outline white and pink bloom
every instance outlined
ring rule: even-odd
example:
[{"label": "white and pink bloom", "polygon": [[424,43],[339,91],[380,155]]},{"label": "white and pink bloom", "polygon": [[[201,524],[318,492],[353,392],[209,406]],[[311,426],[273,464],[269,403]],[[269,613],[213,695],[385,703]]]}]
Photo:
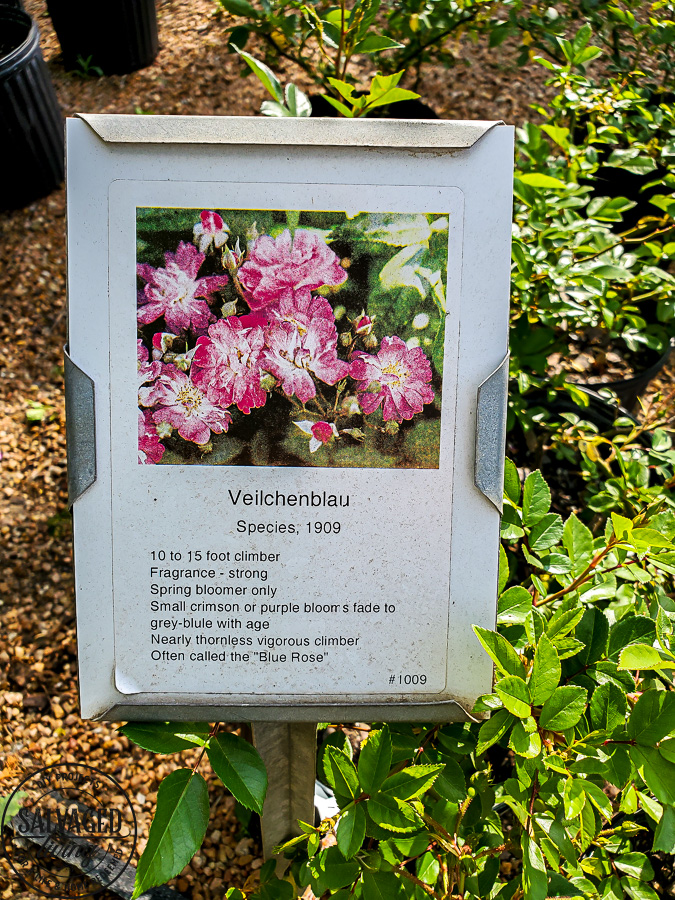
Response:
[{"label": "white and pink bloom", "polygon": [[285,394],[289,397],[295,395],[304,403],[316,396],[316,386],[313,375],[325,384],[334,385],[349,374],[349,364],[337,357],[337,336],[335,326],[327,319],[319,317],[312,320],[303,332],[288,320],[271,326],[267,334],[267,344],[262,355],[262,367],[280,380]]},{"label": "white and pink bloom", "polygon": [[198,246],[200,253],[206,253],[212,243],[216,249],[221,247],[227,242],[229,235],[229,228],[218,213],[204,210],[200,214],[200,221],[194,225],[193,232],[193,237],[194,243]]},{"label": "white and pink bloom", "polygon": [[148,410],[138,412],[138,460],[139,464],[154,464],[159,463],[165,451],[165,447],[161,442],[155,426],[152,419],[151,412]]},{"label": "white and pink bloom", "polygon": [[294,295],[282,298],[277,305],[267,310],[271,323],[287,322],[296,327],[302,336],[306,334],[312,322],[324,320],[332,327],[335,321],[333,309],[327,300],[319,296],[313,296],[308,292],[299,292]]},{"label": "white and pink bloom", "polygon": [[404,420],[411,420],[414,414],[422,411],[424,405],[434,400],[434,392],[429,383],[432,377],[430,362],[420,347],[409,349],[399,337],[384,337],[379,352],[375,355],[357,352],[350,368],[350,374],[358,383],[356,387],[360,404],[365,414],[373,413],[382,403],[383,420],[400,423]]},{"label": "white and pink bloom", "polygon": [[139,382],[139,386],[155,380],[160,374],[162,366],[161,362],[156,360],[152,362],[149,361],[149,352],[141,339],[137,339],[137,363]]},{"label": "white and pink bloom", "polygon": [[161,375],[144,398],[147,404],[153,403],[152,420],[156,425],[167,423],[177,430],[178,434],[184,439],[201,445],[209,442],[212,433],[219,434],[226,432],[232,420],[230,413],[213,403],[200,388],[195,385],[189,375],[172,365],[165,365]]},{"label": "white and pink bloom", "polygon": [[194,383],[214,402],[223,407],[236,403],[239,409],[247,415],[252,409],[261,407],[266,403],[267,393],[260,385],[261,375],[261,357],[265,342],[265,332],[260,318],[253,315],[238,318],[233,316],[218,321],[209,327],[208,335],[198,338],[192,365],[192,376]]},{"label": "white and pink bloom", "polygon": [[347,274],[340,264],[339,258],[327,245],[324,239],[314,232],[298,229],[293,238],[287,228],[277,239],[267,235],[260,236],[252,245],[248,259],[239,269],[239,277],[252,310],[278,303],[283,298],[292,298],[294,294],[302,293],[306,295],[312,290],[325,286],[338,286],[346,280]]},{"label": "white and pink bloom", "polygon": [[147,282],[143,292],[144,303],[138,307],[138,322],[142,325],[149,324],[164,315],[167,329],[177,333],[191,328],[196,331],[203,331],[215,318],[206,300],[211,300],[213,294],[227,283],[228,275],[220,275],[201,278],[197,277],[205,256],[191,244],[180,242],[176,253],[165,252],[166,268],[154,268],[147,264],[138,264],[137,269],[138,275]]},{"label": "white and pink bloom", "polygon": [[322,446],[328,443],[335,438],[339,438],[339,433],[335,424],[324,421],[314,422],[306,420],[293,422],[299,429],[310,438],[309,445],[310,452],[314,453]]}]

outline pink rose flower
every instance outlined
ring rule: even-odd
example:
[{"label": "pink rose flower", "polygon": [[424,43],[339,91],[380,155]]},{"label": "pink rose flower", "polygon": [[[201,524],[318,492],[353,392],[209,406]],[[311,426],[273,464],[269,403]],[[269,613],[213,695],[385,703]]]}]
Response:
[{"label": "pink rose flower", "polygon": [[324,421],[315,422],[307,421],[296,421],[294,423],[302,432],[310,437],[309,448],[311,453],[315,452],[322,446],[328,443],[334,438],[339,438],[339,433],[335,424]]},{"label": "pink rose flower", "polygon": [[149,362],[149,352],[143,343],[141,339],[137,339],[137,363],[139,382],[139,386],[155,380],[160,374],[162,366],[160,361]]},{"label": "pink rose flower", "polygon": [[176,429],[181,437],[197,444],[205,444],[211,439],[211,433],[220,434],[226,432],[232,420],[230,413],[211,402],[203,391],[193,383],[189,375],[171,365],[165,365],[160,379],[155,383],[151,398],[156,408],[152,411],[152,419],[155,424],[167,423]]},{"label": "pink rose flower", "polygon": [[196,278],[205,256],[191,244],[180,242],[175,254],[165,252],[166,268],[154,268],[146,264],[138,264],[137,269],[138,275],[147,282],[143,294],[144,303],[138,307],[138,322],[143,325],[151,323],[163,315],[168,329],[178,333],[191,327],[195,330],[204,330],[215,318],[206,301],[212,299],[212,294],[227,283],[228,275]]},{"label": "pink rose flower", "polygon": [[[410,420],[414,414],[422,411],[423,405],[433,401],[435,394],[429,385],[432,375],[429,361],[421,347],[409,349],[399,337],[384,337],[379,351],[375,356],[357,351],[349,373],[358,383],[356,388],[361,406],[365,414],[373,413],[382,403],[384,420],[400,423],[405,419]],[[379,391],[373,390],[379,384]]]},{"label": "pink rose flower", "polygon": [[213,211],[205,211],[200,212],[200,221],[194,225],[193,232],[193,237],[194,243],[198,246],[200,253],[206,253],[211,244],[217,249],[224,245],[227,241],[229,236],[229,227],[224,222],[221,216]]},{"label": "pink rose flower", "polygon": [[224,407],[235,403],[243,413],[249,414],[252,408],[263,407],[268,395],[260,386],[261,372],[261,356],[265,342],[264,329],[254,316],[240,317],[232,316],[218,321],[209,327],[208,336],[198,338],[192,365],[192,381],[206,393],[211,400]]},{"label": "pink rose flower", "polygon": [[338,257],[316,233],[300,229],[296,230],[293,239],[288,228],[277,238],[264,235],[257,239],[251,248],[249,258],[239,269],[239,278],[247,294],[247,299],[252,309],[258,309],[277,302],[283,298],[292,298],[294,293],[306,293],[324,285],[337,286],[347,279],[347,273],[340,265]]},{"label": "pink rose flower", "polygon": [[165,446],[161,443],[154,424],[152,420],[150,411],[139,411],[138,418],[138,460],[139,464],[154,464],[160,461],[165,451]]},{"label": "pink rose flower", "polygon": [[316,396],[316,386],[311,373],[326,384],[333,385],[347,376],[350,365],[337,357],[337,333],[334,325],[323,317],[313,318],[302,334],[300,329],[290,322],[283,322],[271,326],[267,335],[267,346],[262,355],[262,367],[281,380],[284,393],[288,396],[295,395],[304,403]]},{"label": "pink rose flower", "polygon": [[329,302],[321,297],[313,296],[308,292],[301,291],[290,297],[285,297],[280,300],[279,304],[269,309],[269,317],[271,322],[288,322],[296,327],[302,336],[306,334],[311,322],[321,319],[325,320],[332,327],[335,321],[333,310]]}]

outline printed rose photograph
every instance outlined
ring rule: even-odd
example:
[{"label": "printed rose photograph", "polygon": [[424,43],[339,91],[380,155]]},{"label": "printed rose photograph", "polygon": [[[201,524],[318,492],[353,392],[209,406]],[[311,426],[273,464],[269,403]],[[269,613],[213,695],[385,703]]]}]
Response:
[{"label": "printed rose photograph", "polygon": [[138,462],[144,464],[386,468],[439,468],[449,218],[443,213],[386,213],[138,207],[136,212],[137,274]]}]

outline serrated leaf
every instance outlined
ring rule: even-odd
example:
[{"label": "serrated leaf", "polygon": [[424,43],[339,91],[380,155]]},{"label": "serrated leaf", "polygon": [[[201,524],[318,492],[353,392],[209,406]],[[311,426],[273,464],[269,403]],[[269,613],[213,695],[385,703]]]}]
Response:
[{"label": "serrated leaf", "polygon": [[335,893],[341,888],[351,885],[358,878],[360,869],[357,862],[345,860],[337,846],[333,846],[322,851],[307,864],[311,875],[312,890],[316,896],[321,896],[328,892]]},{"label": "serrated leaf", "polygon": [[264,763],[254,746],[239,736],[222,731],[211,741],[207,751],[208,758],[216,774],[238,802],[261,815],[268,781]]},{"label": "serrated leaf", "polygon": [[575,637],[584,644],[583,649],[576,655],[575,660],[580,668],[590,665],[604,656],[607,645],[609,632],[609,622],[603,612],[597,608],[593,606],[586,608],[580,620],[576,626]]},{"label": "serrated leaf", "polygon": [[438,775],[443,770],[443,765],[415,765],[404,769],[392,775],[385,780],[380,790],[380,794],[385,794],[400,800],[411,800],[430,788]]},{"label": "serrated leaf", "polygon": [[627,702],[625,693],[616,685],[610,682],[606,682],[593,691],[590,698],[589,709],[592,724],[595,729],[609,732],[610,734],[616,729],[624,726]]},{"label": "serrated leaf", "polygon": [[633,762],[641,770],[647,785],[656,798],[664,804],[675,806],[675,765],[666,759],[657,748],[638,744],[629,748],[630,755]]},{"label": "serrated leaf", "polygon": [[540,848],[527,832],[523,832],[521,840],[523,867],[523,879],[524,897],[528,900],[546,900],[548,889],[548,879],[545,862]]},{"label": "serrated leaf", "polygon": [[195,746],[204,744],[208,738],[210,731],[209,725],[204,723],[172,723],[128,722],[118,730],[144,749],[154,753],[166,754],[194,748]]},{"label": "serrated leaf", "polygon": [[586,796],[583,787],[583,780],[570,778],[565,783],[563,794],[563,798],[565,817],[568,821],[573,821],[579,816],[586,802]]},{"label": "serrated leaf", "polygon": [[551,502],[551,490],[538,469],[527,476],[523,490],[523,521],[525,525],[534,526],[549,510]]},{"label": "serrated leaf", "polygon": [[462,770],[457,762],[449,756],[443,756],[444,769],[439,774],[434,783],[434,789],[439,795],[447,800],[456,803],[461,802],[467,795],[466,779]]},{"label": "serrated leaf", "polygon": [[365,838],[366,822],[366,816],[364,804],[356,804],[348,809],[339,819],[336,833],[337,845],[345,859],[350,860],[361,847]]},{"label": "serrated leaf", "polygon": [[587,696],[587,692],[583,687],[572,685],[557,687],[552,696],[544,703],[539,720],[540,727],[553,731],[560,731],[575,726],[585,711]]},{"label": "serrated leaf", "polygon": [[655,876],[654,870],[648,858],[644,853],[637,852],[621,853],[613,859],[613,863],[621,872],[643,881],[651,881]]},{"label": "serrated leaf", "polygon": [[653,849],[656,852],[660,851],[670,854],[675,853],[675,808],[668,806],[664,809],[663,814],[655,831]]},{"label": "serrated leaf", "polygon": [[502,701],[506,709],[513,714],[521,718],[530,716],[530,702],[529,693],[527,685],[523,679],[512,675],[500,679],[495,685],[494,689]]},{"label": "serrated leaf", "polygon": [[550,513],[546,513],[532,528],[528,537],[528,542],[531,549],[537,553],[550,548],[558,544],[563,534],[563,527],[561,515]]},{"label": "serrated leaf", "polygon": [[500,544],[499,551],[498,589],[498,593],[501,593],[504,589],[509,577],[509,569],[508,560],[503,545]]},{"label": "serrated leaf", "polygon": [[612,804],[608,797],[599,786],[589,780],[585,780],[581,782],[585,793],[587,797],[605,818],[610,821],[613,815]]},{"label": "serrated leaf", "polygon": [[675,694],[668,691],[647,691],[641,695],[631,713],[627,728],[629,738],[650,747],[665,737],[675,733]]},{"label": "serrated leaf", "polygon": [[544,634],[540,638],[536,648],[532,669],[529,678],[529,688],[533,706],[539,706],[549,699],[559,684],[561,673],[561,666],[557,650],[548,637]]},{"label": "serrated leaf", "polygon": [[518,721],[514,725],[510,736],[509,747],[518,755],[528,758],[535,758],[541,752],[542,746],[541,738],[538,732],[536,722],[532,716]]},{"label": "serrated leaf", "polygon": [[630,876],[621,877],[621,887],[629,896],[633,900],[659,900],[657,893],[648,885]]},{"label": "serrated leaf", "polygon": [[510,458],[506,458],[505,462],[504,479],[504,489],[507,497],[517,506],[519,502],[521,486],[520,485],[520,479],[517,468]]},{"label": "serrated leaf", "polygon": [[620,653],[618,665],[619,669],[636,670],[642,670],[659,669],[665,667],[671,668],[675,667],[675,660],[664,660],[658,650],[653,646],[642,644],[633,644],[623,649]]},{"label": "serrated leaf", "polygon": [[565,182],[551,176],[536,172],[528,173],[522,173],[518,172],[515,177],[523,183],[531,187],[538,188],[543,188],[561,190],[565,190],[567,186]]},{"label": "serrated leaf", "polygon": [[487,749],[494,744],[506,733],[509,728],[517,719],[504,708],[492,714],[489,720],[485,721],[481,726],[478,735],[478,743],[476,749],[476,753],[480,755]]},{"label": "serrated leaf", "polygon": [[150,888],[162,884],[179,874],[202,845],[209,819],[209,803],[207,786],[202,776],[187,769],[178,769],[167,776],[159,786],[156,811],[151,825],[147,843],[138,863],[132,900],[134,900]]},{"label": "serrated leaf", "polygon": [[474,632],[482,645],[499,670],[505,675],[514,675],[524,679],[526,675],[524,665],[512,645],[501,635],[478,626],[473,626]]},{"label": "serrated leaf", "polygon": [[[548,622],[545,629],[547,637],[554,643],[556,643],[574,629],[584,614],[584,608],[581,606],[569,606],[561,605]],[[573,599],[569,603],[574,603]]]},{"label": "serrated leaf", "polygon": [[361,900],[395,900],[397,898],[406,896],[400,879],[392,871],[371,871],[365,870],[363,874]]},{"label": "serrated leaf", "polygon": [[519,586],[515,586],[508,589],[501,594],[498,600],[497,624],[522,624],[532,608],[532,595],[524,588]]},{"label": "serrated leaf", "polygon": [[385,794],[377,793],[367,801],[368,812],[375,823],[386,830],[400,833],[404,833],[416,830],[420,826],[421,821],[412,808],[407,802],[398,800],[394,797]]},{"label": "serrated leaf", "polygon": [[388,726],[384,725],[379,731],[371,732],[367,740],[361,749],[358,762],[358,779],[364,791],[371,794],[378,791],[391,769],[392,757],[392,742]]},{"label": "serrated leaf", "polygon": [[336,747],[330,746],[326,748],[326,758],[325,769],[330,771],[331,783],[337,798],[348,801],[356,798],[361,793],[357,771],[353,763],[346,754]]}]

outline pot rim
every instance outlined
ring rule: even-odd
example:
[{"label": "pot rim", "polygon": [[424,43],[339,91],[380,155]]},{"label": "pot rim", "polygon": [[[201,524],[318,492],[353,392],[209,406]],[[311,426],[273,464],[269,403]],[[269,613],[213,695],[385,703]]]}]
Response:
[{"label": "pot rim", "polygon": [[28,27],[27,37],[5,55],[0,57],[0,78],[8,77],[28,58],[32,55],[35,49],[39,44],[39,31],[37,25],[30,15],[20,9],[0,5],[0,22],[5,21],[24,22]]}]

